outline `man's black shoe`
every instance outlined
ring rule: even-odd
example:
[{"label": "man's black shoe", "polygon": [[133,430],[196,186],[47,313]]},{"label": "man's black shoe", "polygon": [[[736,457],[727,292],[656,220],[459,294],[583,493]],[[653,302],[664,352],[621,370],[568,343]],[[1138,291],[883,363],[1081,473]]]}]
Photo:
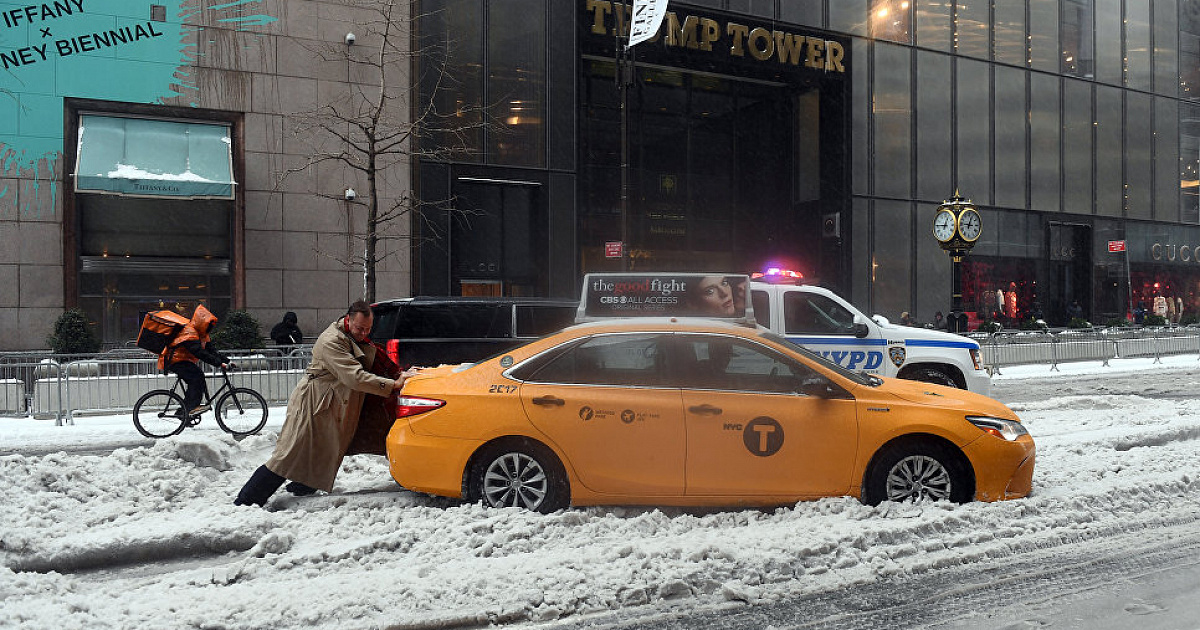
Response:
[{"label": "man's black shoe", "polygon": [[308,496],[313,494],[318,490],[303,483],[293,481],[287,484],[284,489],[295,496]]}]

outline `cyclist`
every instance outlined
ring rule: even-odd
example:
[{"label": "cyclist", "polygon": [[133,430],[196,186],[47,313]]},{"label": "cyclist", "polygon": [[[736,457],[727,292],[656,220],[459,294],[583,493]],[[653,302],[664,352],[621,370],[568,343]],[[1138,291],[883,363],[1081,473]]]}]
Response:
[{"label": "cyclist", "polygon": [[203,360],[211,365],[228,369],[230,359],[213,349],[208,332],[219,321],[206,307],[198,304],[189,323],[181,330],[158,358],[158,367],[178,375],[185,384],[184,407],[188,416],[194,416],[209,410],[209,406],[201,403],[207,390],[204,374],[199,365],[199,361]]}]

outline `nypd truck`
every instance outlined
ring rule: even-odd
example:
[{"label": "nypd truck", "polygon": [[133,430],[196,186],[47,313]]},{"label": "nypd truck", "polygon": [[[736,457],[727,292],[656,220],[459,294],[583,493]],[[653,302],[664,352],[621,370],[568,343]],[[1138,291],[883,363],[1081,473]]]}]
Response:
[{"label": "nypd truck", "polygon": [[763,326],[849,370],[934,383],[990,395],[991,379],[984,366],[979,344],[969,338],[941,331],[890,324],[884,317],[869,318],[832,291],[769,274],[757,281],[744,274],[663,273],[595,273],[586,275],[576,321],[635,316],[695,316],[734,319],[750,325]]},{"label": "nypd truck", "polygon": [[890,324],[882,317],[868,318],[832,291],[816,286],[781,284],[752,281],[750,285],[751,301],[756,322],[850,370],[946,385],[990,396],[991,379],[983,364],[979,343],[968,338],[942,331]]}]

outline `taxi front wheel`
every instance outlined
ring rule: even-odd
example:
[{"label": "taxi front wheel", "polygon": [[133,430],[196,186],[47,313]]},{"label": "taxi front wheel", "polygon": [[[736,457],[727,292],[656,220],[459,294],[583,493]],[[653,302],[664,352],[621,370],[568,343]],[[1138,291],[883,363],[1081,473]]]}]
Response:
[{"label": "taxi front wheel", "polygon": [[899,502],[929,500],[946,500],[957,503],[966,503],[973,498],[974,492],[964,456],[937,442],[918,442],[889,444],[879,454],[868,472],[863,489],[863,502],[869,505],[877,505],[885,500]]},{"label": "taxi front wheel", "polygon": [[555,455],[545,446],[526,439],[503,442],[490,446],[476,458],[471,468],[468,481],[468,499],[492,507],[518,507],[542,513],[549,513],[566,507],[569,502],[569,490],[565,471]]}]

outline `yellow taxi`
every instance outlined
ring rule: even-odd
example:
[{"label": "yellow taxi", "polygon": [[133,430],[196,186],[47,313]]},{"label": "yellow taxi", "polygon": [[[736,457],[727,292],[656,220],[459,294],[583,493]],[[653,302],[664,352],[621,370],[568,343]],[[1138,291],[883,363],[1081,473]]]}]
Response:
[{"label": "yellow taxi", "polygon": [[849,371],[763,328],[703,318],[664,317],[586,322],[475,364],[428,369],[405,383],[386,447],[392,475],[402,486],[420,492],[546,512],[572,505],[623,504],[689,506],[779,505],[823,497],[851,495],[869,504],[905,500],[992,501],[1024,497],[1031,491],[1035,444],[1013,411],[995,400],[960,389]]}]

